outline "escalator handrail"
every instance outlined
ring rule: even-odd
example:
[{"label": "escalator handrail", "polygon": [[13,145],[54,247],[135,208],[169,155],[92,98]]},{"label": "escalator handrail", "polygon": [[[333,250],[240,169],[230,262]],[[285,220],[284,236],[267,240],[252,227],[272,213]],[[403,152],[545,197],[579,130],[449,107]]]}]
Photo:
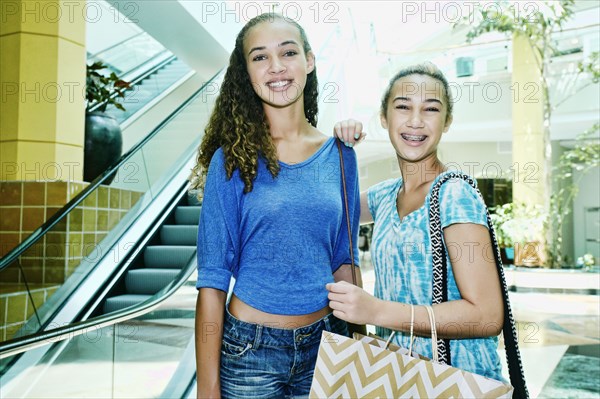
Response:
[{"label": "escalator handrail", "polygon": [[96,53],[87,56],[88,60],[90,58],[98,58],[99,55],[109,51],[129,41],[137,38],[148,32],[145,31],[141,31],[114,44]]},{"label": "escalator handrail", "polygon": [[[148,70],[142,73],[130,82],[129,81],[130,88],[125,91],[126,94],[133,87],[145,79],[177,58],[175,55],[171,55],[171,56],[160,62],[156,65]],[[109,100],[105,100],[94,105],[87,111],[88,113],[93,112],[100,108],[104,104]],[[149,61],[165,53],[162,52],[153,57]],[[114,92],[111,98],[117,97],[118,93]],[[131,70],[137,69],[139,67],[137,67]]]},{"label": "escalator handrail", "polygon": [[222,68],[181,104],[150,133],[134,146],[115,163],[109,167],[71,200],[25,239],[3,257],[0,260],[0,272],[11,264],[28,249],[48,232],[82,202],[107,179],[140,150],[156,135],[211,83],[223,72]]},{"label": "escalator handrail", "polygon": [[113,312],[80,322],[73,323],[47,331],[44,331],[23,337],[14,339],[0,343],[0,359],[8,357],[48,344],[56,343],[90,331],[90,328],[101,328],[119,323],[144,315],[152,310],[161,303],[172,296],[187,280],[189,276],[197,267],[195,254],[177,277],[160,291],[161,295],[155,295],[142,303]]}]

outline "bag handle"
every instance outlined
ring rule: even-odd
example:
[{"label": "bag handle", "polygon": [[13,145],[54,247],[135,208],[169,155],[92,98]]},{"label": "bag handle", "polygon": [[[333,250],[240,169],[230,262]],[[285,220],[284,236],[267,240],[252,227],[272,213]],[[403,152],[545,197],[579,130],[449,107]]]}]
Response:
[{"label": "bag handle", "polygon": [[[440,214],[440,203],[439,198],[441,185],[452,179],[458,179],[466,181],[476,192],[479,197],[484,200],[474,181],[470,176],[457,172],[450,172],[441,177],[431,189],[429,211],[429,225],[433,259],[432,304],[438,304],[447,301],[447,264],[442,235],[442,230]],[[498,245],[489,212],[486,207],[487,220],[497,271],[499,276],[503,298],[504,313],[503,332],[507,361],[511,383],[514,388],[513,398],[528,398],[529,394],[526,384],[519,349],[515,324],[511,309],[506,282]],[[449,340],[437,340],[437,351],[442,363],[451,364]]]},{"label": "bag handle", "polygon": [[[410,304],[411,314],[410,335],[409,352],[408,350],[409,355],[412,355],[413,351],[412,350],[415,338],[414,333],[414,313],[415,313],[414,309],[414,305]],[[393,335],[394,334],[389,335],[392,337]]]},{"label": "bag handle", "polygon": [[337,143],[340,161],[341,175],[343,194],[344,205],[347,227],[349,243],[351,262],[351,266],[352,280],[354,285],[357,285],[357,281],[356,276],[354,255],[352,235],[349,213],[348,201],[348,197],[346,185],[345,169],[344,164],[342,149],[340,140],[335,139]]},{"label": "bag handle", "polygon": [[[428,305],[424,305],[427,311],[430,324],[432,347],[432,361],[439,363],[438,349],[437,334],[435,318],[432,307]],[[414,331],[415,305],[409,303],[411,312],[410,333],[410,338],[409,342],[408,355],[413,357],[413,352],[412,350],[415,338]],[[393,330],[387,340],[384,347],[386,349],[388,349],[390,343],[397,331]]]},{"label": "bag handle", "polygon": [[425,308],[428,314],[429,319],[430,323],[432,348],[432,361],[439,363],[438,343],[436,325],[434,312],[432,307],[428,305],[424,305]]}]

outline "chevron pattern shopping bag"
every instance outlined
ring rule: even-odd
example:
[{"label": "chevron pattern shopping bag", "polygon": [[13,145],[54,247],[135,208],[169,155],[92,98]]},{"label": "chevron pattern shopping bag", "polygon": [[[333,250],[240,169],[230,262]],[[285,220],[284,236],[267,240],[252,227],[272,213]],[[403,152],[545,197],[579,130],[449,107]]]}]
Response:
[{"label": "chevron pattern shopping bag", "polygon": [[356,333],[354,339],[324,331],[322,338],[309,398],[512,398],[513,389],[510,385],[446,365],[433,362],[423,357],[409,356],[407,350],[391,345],[386,349],[384,341],[376,337],[366,337]]}]

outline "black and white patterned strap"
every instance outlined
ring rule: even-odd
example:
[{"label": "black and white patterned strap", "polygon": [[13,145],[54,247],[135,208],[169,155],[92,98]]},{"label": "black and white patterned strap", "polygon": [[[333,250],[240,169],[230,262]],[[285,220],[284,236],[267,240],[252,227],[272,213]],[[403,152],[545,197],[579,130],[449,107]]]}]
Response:
[{"label": "black and white patterned strap", "polygon": [[[447,293],[447,260],[442,237],[442,229],[440,215],[440,203],[439,198],[441,186],[446,182],[453,179],[462,179],[472,186],[481,198],[481,194],[477,188],[475,182],[470,176],[456,172],[450,172],[441,177],[431,189],[429,209],[429,224],[433,259],[432,304],[438,304],[448,300]],[[504,315],[503,334],[511,383],[514,388],[513,398],[528,398],[529,396],[524,377],[515,325],[510,305],[503,267],[501,262],[500,253],[490,216],[486,209],[488,223],[495,260],[501,284],[504,306]],[[438,357],[442,363],[451,364],[449,340],[438,339]]]}]

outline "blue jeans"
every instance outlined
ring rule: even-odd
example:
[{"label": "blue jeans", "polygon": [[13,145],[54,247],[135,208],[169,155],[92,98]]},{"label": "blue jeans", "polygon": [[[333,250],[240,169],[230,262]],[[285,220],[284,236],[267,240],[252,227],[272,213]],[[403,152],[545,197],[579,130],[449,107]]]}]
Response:
[{"label": "blue jeans", "polygon": [[284,329],[249,323],[236,319],[227,309],[225,315],[223,341],[221,349],[221,360],[220,377],[222,398],[292,398],[309,394],[319,346],[323,330],[348,336],[347,324],[330,314],[310,325],[292,329]]}]

